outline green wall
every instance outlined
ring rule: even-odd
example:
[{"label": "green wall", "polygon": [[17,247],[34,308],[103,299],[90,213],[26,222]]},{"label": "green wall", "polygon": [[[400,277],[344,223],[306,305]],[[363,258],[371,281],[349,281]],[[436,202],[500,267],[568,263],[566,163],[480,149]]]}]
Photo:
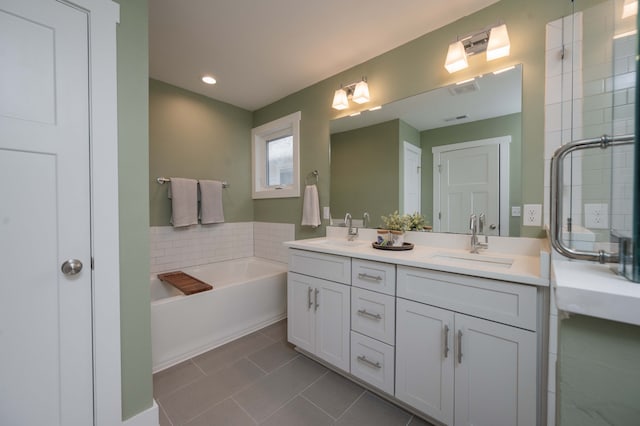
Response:
[{"label": "green wall", "polygon": [[[523,64],[522,157],[528,159],[522,163],[521,195],[523,203],[542,203],[544,179],[544,114],[545,28],[546,23],[571,13],[574,5],[568,0],[547,0],[534,2],[529,0],[503,0],[491,6],[327,79],[254,112],[254,127],[298,110],[302,111],[301,132],[301,176],[316,168],[320,173],[319,191],[321,205],[327,205],[329,193],[329,120],[353,113],[356,109],[364,109],[376,104],[383,104],[482,74],[513,64]],[[458,36],[484,28],[502,19],[508,25],[511,44],[510,57],[487,62],[482,54],[469,58],[469,68],[454,74],[448,74],[443,65],[449,43]],[[261,221],[288,222],[299,224],[302,199],[254,200],[254,218]],[[367,75],[373,103],[357,106],[338,113],[330,107],[333,93],[341,83],[358,80],[363,75]],[[308,230],[296,227],[296,238],[324,235],[324,229]],[[526,227],[521,233],[525,236],[541,236],[541,229]]]},{"label": "green wall", "polygon": [[231,186],[223,191],[224,219],[229,222],[253,221],[253,206],[251,198],[251,141],[252,115],[249,111],[155,80],[149,80],[149,173],[148,177],[150,212],[150,225],[155,226],[168,226],[171,213],[170,202],[167,196],[168,185],[159,185],[156,180],[158,176],[222,180],[227,181]]},{"label": "green wall", "polygon": [[607,425],[626,426],[634,426],[640,424],[640,327],[585,316],[575,315],[560,322],[557,394],[558,420],[557,424],[564,426],[603,426]]},{"label": "green wall", "polygon": [[118,119],[118,132],[120,251],[120,292],[122,387],[122,418],[126,419],[151,407],[153,398],[152,385],[149,276],[148,185],[148,69],[147,0],[120,0],[120,23],[117,27]]},{"label": "green wall", "polygon": [[333,218],[343,218],[348,211],[356,219],[362,218],[365,211],[369,212],[373,228],[381,225],[380,217],[399,209],[398,180],[399,168],[398,141],[400,120],[392,120],[387,122],[331,135],[331,213]]},{"label": "green wall", "polygon": [[[431,173],[433,162],[432,147],[502,136],[511,135],[512,139],[510,146],[510,206],[520,206],[522,202],[522,178],[521,174],[522,166],[521,131],[522,117],[520,113],[516,113],[500,117],[424,131],[421,133],[422,149],[422,161],[423,169],[430,172],[422,174],[423,212],[431,224],[433,219],[433,174]],[[521,217],[510,217],[509,236],[521,236]]]}]

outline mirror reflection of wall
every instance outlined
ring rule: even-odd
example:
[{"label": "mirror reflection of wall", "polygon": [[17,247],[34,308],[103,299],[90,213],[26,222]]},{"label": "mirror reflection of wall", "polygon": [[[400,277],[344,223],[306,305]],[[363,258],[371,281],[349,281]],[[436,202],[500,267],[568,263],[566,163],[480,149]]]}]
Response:
[{"label": "mirror reflection of wall", "polygon": [[[509,206],[521,206],[521,114],[522,68],[519,64],[511,70],[501,73],[490,73],[459,84],[441,88],[389,104],[377,111],[366,111],[355,117],[344,117],[331,121],[331,165],[330,207],[332,218],[342,218],[347,211],[355,218],[360,218],[366,210],[370,215],[372,228],[381,226],[380,216],[397,210],[402,213],[414,213],[405,210],[406,206],[411,206],[412,186],[407,179],[408,168],[416,168],[409,156],[405,162],[407,151],[421,151],[420,170],[420,211],[433,225],[433,147],[505,136],[511,136],[509,174]],[[520,236],[520,217],[508,216],[502,219],[507,222],[508,235]]]}]

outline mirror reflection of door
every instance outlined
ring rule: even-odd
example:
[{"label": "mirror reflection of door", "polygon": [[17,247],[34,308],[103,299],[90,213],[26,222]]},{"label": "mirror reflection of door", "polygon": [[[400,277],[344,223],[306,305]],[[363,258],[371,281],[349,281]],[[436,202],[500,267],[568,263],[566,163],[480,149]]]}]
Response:
[{"label": "mirror reflection of door", "polygon": [[508,175],[508,161],[501,161],[501,155],[508,156],[508,150],[501,149],[501,142],[508,147],[509,137],[505,137],[437,147],[433,148],[434,160],[434,230],[441,232],[468,233],[470,228],[470,215],[474,214],[479,217],[483,213],[486,218],[484,229],[485,235],[501,235],[501,204],[508,205],[506,188],[501,188],[500,176]]},{"label": "mirror reflection of door", "polygon": [[421,167],[422,149],[408,142],[404,141],[403,148],[404,173],[403,182],[404,193],[403,212],[406,214],[421,213]]}]

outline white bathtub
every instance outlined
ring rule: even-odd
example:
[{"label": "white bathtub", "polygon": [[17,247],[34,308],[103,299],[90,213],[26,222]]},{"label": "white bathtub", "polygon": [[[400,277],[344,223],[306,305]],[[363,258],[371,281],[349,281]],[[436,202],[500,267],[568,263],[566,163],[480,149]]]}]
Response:
[{"label": "white bathtub", "polygon": [[180,269],[184,272],[212,285],[213,290],[186,296],[173,287],[158,280],[154,274],[151,278],[151,318],[153,371],[157,372],[173,365],[278,321],[286,317],[286,264],[252,257]]}]

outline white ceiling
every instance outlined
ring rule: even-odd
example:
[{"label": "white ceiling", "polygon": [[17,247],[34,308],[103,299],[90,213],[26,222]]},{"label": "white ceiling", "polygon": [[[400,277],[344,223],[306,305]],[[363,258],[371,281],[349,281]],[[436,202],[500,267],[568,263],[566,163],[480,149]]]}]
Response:
[{"label": "white ceiling", "polygon": [[[372,58],[498,1],[494,0],[371,0],[185,0],[149,0],[149,64],[151,77],[248,110],[253,111]],[[212,74],[219,82],[211,87],[199,80],[205,74]]]}]

